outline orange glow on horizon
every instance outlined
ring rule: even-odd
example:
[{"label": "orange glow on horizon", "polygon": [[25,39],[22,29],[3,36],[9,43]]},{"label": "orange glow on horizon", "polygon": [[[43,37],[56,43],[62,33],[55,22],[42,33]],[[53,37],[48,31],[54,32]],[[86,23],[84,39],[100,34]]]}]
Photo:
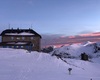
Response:
[{"label": "orange glow on horizon", "polygon": [[[93,42],[100,42],[100,32],[95,33],[83,34],[81,34],[78,36],[68,36],[64,37],[66,36],[61,36],[60,38],[52,40],[49,42],[47,42],[49,43],[45,45],[42,47],[46,46],[45,47],[53,46],[57,48],[61,47],[62,46],[66,46],[74,44],[81,44],[88,41]],[[54,40],[55,40],[55,41],[54,42]]]},{"label": "orange glow on horizon", "polygon": [[70,36],[67,38],[75,38],[75,36]]},{"label": "orange glow on horizon", "polygon": [[100,36],[100,32],[96,32],[98,33],[93,33],[83,34],[78,35],[82,37],[94,36]]},{"label": "orange glow on horizon", "polygon": [[65,38],[67,36],[60,36],[60,38]]}]

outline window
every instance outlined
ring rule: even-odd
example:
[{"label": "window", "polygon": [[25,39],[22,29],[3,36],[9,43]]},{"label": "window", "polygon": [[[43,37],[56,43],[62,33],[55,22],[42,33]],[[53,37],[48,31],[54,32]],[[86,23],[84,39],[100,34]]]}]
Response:
[{"label": "window", "polygon": [[3,46],[3,48],[6,48],[6,46]]},{"label": "window", "polygon": [[16,46],[13,47],[16,48]]},{"label": "window", "polygon": [[14,46],[11,47],[14,48]]},{"label": "window", "polygon": [[19,48],[19,46],[16,46],[16,48]]},{"label": "window", "polygon": [[19,37],[15,38],[18,40],[21,38]]},{"label": "window", "polygon": [[33,38],[35,37],[31,37],[31,40],[35,39]]},{"label": "window", "polygon": [[11,40],[14,40],[14,37],[11,37]]},{"label": "window", "polygon": [[26,37],[22,37],[22,40],[26,39],[24,38]]},{"label": "window", "polygon": [[6,47],[9,48],[9,46]]},{"label": "window", "polygon": [[12,48],[12,46],[9,46],[9,48]]},{"label": "window", "polygon": [[24,46],[21,46],[21,48],[24,48]]},{"label": "window", "polygon": [[34,44],[31,45],[34,47]]}]

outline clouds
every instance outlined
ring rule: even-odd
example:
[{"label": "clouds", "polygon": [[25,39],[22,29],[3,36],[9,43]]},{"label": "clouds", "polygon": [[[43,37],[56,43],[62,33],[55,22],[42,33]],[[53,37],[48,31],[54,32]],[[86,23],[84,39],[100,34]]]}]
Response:
[{"label": "clouds", "polygon": [[82,34],[93,33],[93,32],[94,31],[86,30],[81,32],[78,34]]},{"label": "clouds", "polygon": [[91,36],[93,37],[100,36],[100,32],[95,32],[97,33],[91,33],[85,34],[81,34],[78,36],[85,37],[90,37],[88,36],[92,37]]},{"label": "clouds", "polygon": [[82,34],[75,36],[66,36],[62,37],[62,35],[51,35],[47,36],[49,35],[44,35],[42,41],[42,47],[44,47],[52,45],[57,46],[68,45],[78,43],[83,43],[88,41],[95,42],[99,42],[100,40],[100,32],[97,32],[95,33]]}]

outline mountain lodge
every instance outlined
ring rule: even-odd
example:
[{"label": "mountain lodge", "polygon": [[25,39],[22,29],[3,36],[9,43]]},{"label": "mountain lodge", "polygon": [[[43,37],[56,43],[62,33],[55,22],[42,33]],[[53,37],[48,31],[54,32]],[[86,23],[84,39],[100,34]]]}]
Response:
[{"label": "mountain lodge", "polygon": [[7,29],[3,31],[2,32],[0,35],[1,36],[1,40],[0,47],[5,48],[10,48],[21,49],[25,49],[31,51],[40,51],[41,41],[41,35],[38,34],[38,33],[31,29],[21,29],[17,28],[19,29],[15,29],[11,28],[13,29]]}]

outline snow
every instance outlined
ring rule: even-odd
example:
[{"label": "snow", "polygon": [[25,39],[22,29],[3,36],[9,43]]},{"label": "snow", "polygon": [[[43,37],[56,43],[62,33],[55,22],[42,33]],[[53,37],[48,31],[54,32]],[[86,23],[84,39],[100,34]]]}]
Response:
[{"label": "snow", "polygon": [[26,32],[21,32],[23,33],[7,33],[4,35],[34,35],[34,34]]},{"label": "snow", "polygon": [[[65,53],[67,53],[74,57],[80,58],[79,57],[80,55],[85,52],[87,54],[92,57],[95,57],[100,56],[100,50],[97,50],[97,53],[93,53],[95,52],[95,46],[100,47],[100,42],[94,43],[88,41],[88,42],[80,44],[73,44],[69,46],[65,46],[58,48],[57,48],[52,52],[50,53],[53,54],[55,50],[56,54]],[[98,45],[95,45],[96,44]]]},{"label": "snow", "polygon": [[[87,61],[83,61],[78,59],[70,59],[66,58],[66,60],[68,63],[68,64],[64,62],[60,59],[58,59],[54,56],[52,56],[49,54],[44,53],[40,52],[33,52],[29,53],[25,50],[21,49],[18,49],[0,48],[0,80],[90,80],[92,77],[92,80],[100,80],[100,58],[95,58],[91,59],[91,62]],[[72,70],[71,75],[68,74],[68,68],[72,68]],[[72,45],[71,47],[73,47]],[[77,48],[79,48],[78,46]]]},{"label": "snow", "polygon": [[6,43],[9,44],[26,44],[26,42],[8,42],[10,43]]}]

